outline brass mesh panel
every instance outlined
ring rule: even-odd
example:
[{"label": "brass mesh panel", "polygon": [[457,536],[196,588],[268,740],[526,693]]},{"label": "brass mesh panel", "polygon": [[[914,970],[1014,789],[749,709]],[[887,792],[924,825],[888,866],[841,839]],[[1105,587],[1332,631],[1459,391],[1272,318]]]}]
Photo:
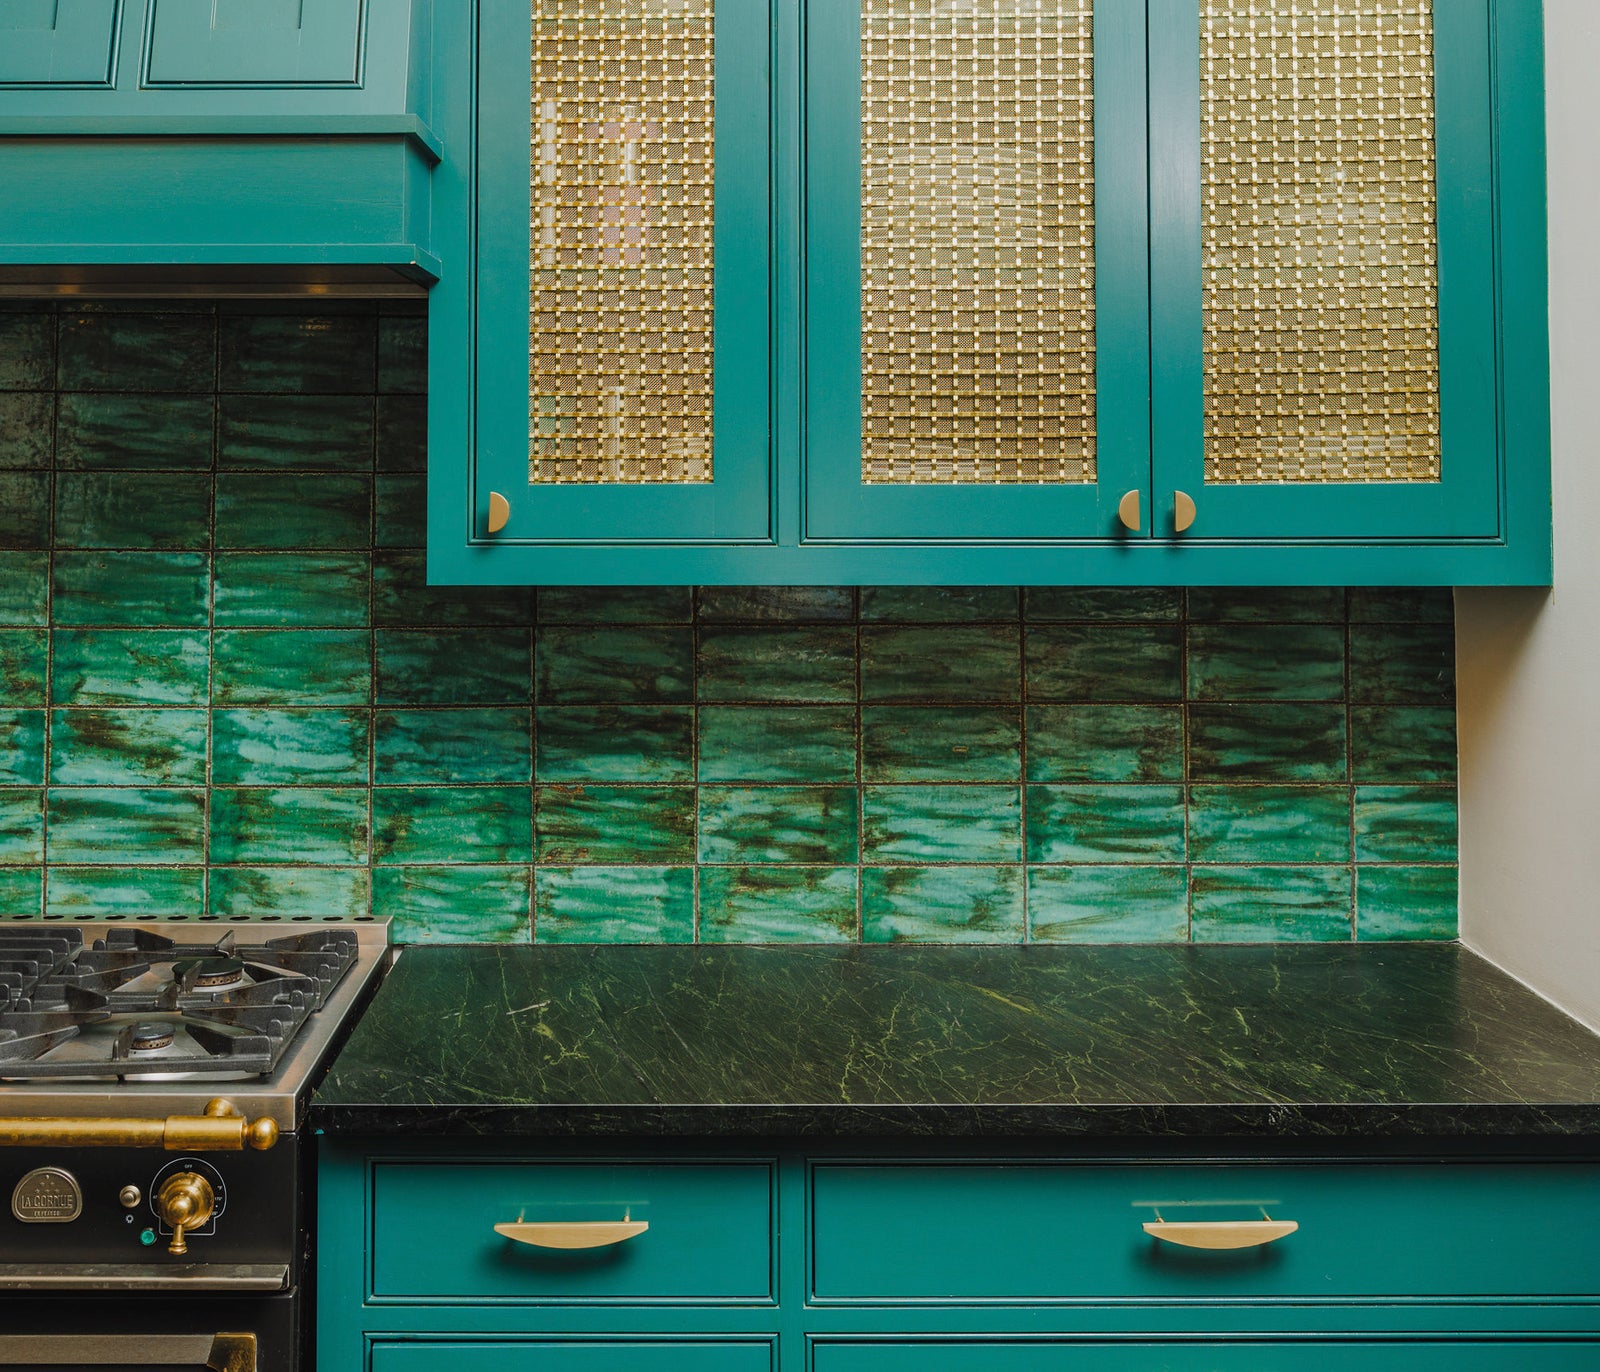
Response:
[{"label": "brass mesh panel", "polygon": [[1095,478],[1095,387],[1093,243],[1092,0],[862,0],[862,449],[864,482],[1092,482]]},{"label": "brass mesh panel", "polygon": [[533,0],[530,238],[529,427],[530,479],[537,483],[709,482],[712,458],[713,0]]},{"label": "brass mesh panel", "polygon": [[1201,0],[1203,280],[1207,482],[1438,481],[1440,474],[1432,36],[1432,0]]}]

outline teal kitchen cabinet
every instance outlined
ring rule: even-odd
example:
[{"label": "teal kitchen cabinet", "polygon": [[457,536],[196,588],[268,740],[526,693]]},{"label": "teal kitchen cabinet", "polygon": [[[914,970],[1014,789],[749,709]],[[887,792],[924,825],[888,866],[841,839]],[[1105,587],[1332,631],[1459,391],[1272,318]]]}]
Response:
[{"label": "teal kitchen cabinet", "polygon": [[429,578],[438,583],[1544,583],[1550,571],[1541,14],[1537,0],[1464,0],[1448,5],[1090,0],[948,8],[897,0],[694,0],[648,7],[617,0],[482,0],[435,34],[433,120],[446,154],[434,177],[435,245],[448,266],[431,295]]},{"label": "teal kitchen cabinet", "polygon": [[1590,1369],[1600,1357],[1600,1268],[1592,1253],[1600,1196],[1594,1161],[1522,1156],[1218,1156],[1187,1146],[1114,1156],[1054,1152],[1000,1139],[977,1149],[825,1145],[773,1154],[666,1139],[628,1147],[589,1140],[573,1153],[514,1141],[323,1138],[319,1142],[318,1366],[324,1372],[496,1372],[536,1361],[564,1372],[696,1368],[746,1372],[782,1365],[831,1372],[1020,1372],[1038,1367],[1100,1372],[1340,1372],[1526,1367],[1542,1372]]},{"label": "teal kitchen cabinet", "polygon": [[0,7],[0,177],[7,189],[0,220],[0,292],[44,295],[133,282],[215,283],[276,281],[314,288],[353,283],[369,291],[420,290],[439,273],[430,245],[431,175],[441,149],[429,127],[433,4],[427,0],[21,0]]}]

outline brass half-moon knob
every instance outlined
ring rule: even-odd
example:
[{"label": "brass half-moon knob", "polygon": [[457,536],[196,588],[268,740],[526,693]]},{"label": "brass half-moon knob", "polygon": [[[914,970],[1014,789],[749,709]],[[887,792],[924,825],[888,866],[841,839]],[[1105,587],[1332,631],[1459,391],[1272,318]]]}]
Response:
[{"label": "brass half-moon knob", "polygon": [[1141,524],[1141,492],[1136,488],[1124,494],[1120,500],[1117,508],[1119,520],[1129,531],[1139,531]]},{"label": "brass half-moon knob", "polygon": [[204,1226],[213,1215],[215,1199],[213,1189],[205,1178],[193,1172],[179,1172],[168,1178],[162,1185],[156,1199],[156,1213],[174,1232],[167,1252],[180,1257],[188,1251],[186,1239],[187,1232]]},{"label": "brass half-moon knob", "polygon": [[506,497],[497,492],[490,492],[487,531],[491,534],[498,533],[508,522],[510,515],[510,505]]},{"label": "brass half-moon knob", "polygon": [[1197,511],[1195,501],[1187,494],[1179,490],[1174,492],[1174,526],[1176,532],[1181,533],[1190,528],[1195,522]]}]

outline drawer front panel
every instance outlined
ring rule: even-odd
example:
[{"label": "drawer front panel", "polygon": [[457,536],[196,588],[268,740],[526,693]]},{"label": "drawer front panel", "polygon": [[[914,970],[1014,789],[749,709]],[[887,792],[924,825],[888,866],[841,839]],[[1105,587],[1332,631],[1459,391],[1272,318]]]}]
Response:
[{"label": "drawer front panel", "polygon": [[769,1372],[773,1362],[770,1343],[680,1340],[666,1341],[608,1340],[591,1342],[538,1340],[490,1343],[377,1343],[372,1350],[371,1372],[524,1372],[535,1367],[553,1372]]},{"label": "drawer front panel", "polygon": [[[827,1163],[813,1170],[813,1292],[818,1303],[893,1302],[1011,1303],[1109,1299],[1341,1299],[1434,1296],[1591,1296],[1600,1291],[1600,1264],[1594,1260],[1594,1236],[1600,1227],[1600,1169],[1580,1165],[1154,1166]],[[1300,1225],[1297,1231],[1261,1247],[1206,1252],[1161,1242],[1146,1234],[1144,1223],[1259,1220],[1264,1216]]]},{"label": "drawer front panel", "polygon": [[1009,1343],[965,1342],[820,1344],[815,1351],[814,1372],[1048,1372],[1049,1368],[1069,1372],[1502,1372],[1511,1367],[1523,1372],[1589,1372],[1600,1363],[1600,1343],[1592,1342],[1310,1342],[1099,1343],[1018,1341]]},{"label": "drawer front panel", "polygon": [[111,85],[119,0],[11,0],[0,6],[0,85],[105,86]]},{"label": "drawer front panel", "polygon": [[[470,1164],[377,1162],[373,1169],[373,1295],[408,1300],[590,1301],[643,1302],[657,1301],[768,1302],[772,1297],[772,1166],[766,1163],[591,1163],[485,1162]],[[520,1242],[495,1232],[497,1223],[588,1224],[626,1220],[646,1222],[647,1230],[608,1246],[580,1249],[544,1248]]]},{"label": "drawer front panel", "polygon": [[361,0],[319,0],[309,5],[300,0],[154,0],[149,40],[148,84],[154,87],[182,85],[353,86],[358,83],[362,11]]}]

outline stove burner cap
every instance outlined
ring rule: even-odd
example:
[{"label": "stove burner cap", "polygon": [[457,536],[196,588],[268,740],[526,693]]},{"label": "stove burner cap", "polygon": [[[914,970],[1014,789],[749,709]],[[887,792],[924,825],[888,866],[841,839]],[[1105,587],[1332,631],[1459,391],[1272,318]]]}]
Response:
[{"label": "stove burner cap", "polygon": [[174,1029],[169,1023],[153,1022],[136,1024],[131,1031],[129,1041],[129,1052],[155,1052],[170,1046],[174,1041]]},{"label": "stove burner cap", "polygon": [[186,989],[217,989],[239,985],[244,979],[244,963],[242,959],[230,956],[210,956],[175,964],[174,972]]}]

